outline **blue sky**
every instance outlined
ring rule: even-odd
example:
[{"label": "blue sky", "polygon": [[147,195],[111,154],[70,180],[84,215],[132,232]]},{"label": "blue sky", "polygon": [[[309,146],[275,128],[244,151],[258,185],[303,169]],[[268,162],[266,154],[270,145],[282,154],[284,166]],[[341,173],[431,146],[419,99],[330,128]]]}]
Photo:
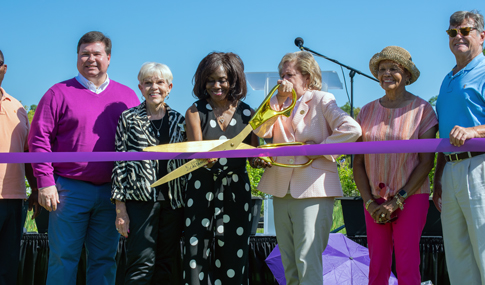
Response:
[{"label": "blue sky", "polygon": [[[408,49],[421,72],[421,76],[416,83],[408,87],[409,91],[427,100],[437,94],[444,75],[450,71],[456,62],[448,47],[448,37],[445,32],[448,27],[449,16],[455,11],[477,9],[485,13],[484,0],[458,1],[419,1],[415,0],[399,1],[188,1],[28,1],[3,1],[1,8],[0,48],[4,52],[8,70],[2,85],[8,93],[20,100],[25,105],[37,104],[49,87],[56,83],[77,76],[76,61],[76,48],[78,40],[86,31],[99,30],[111,37],[113,44],[111,63],[108,72],[111,78],[132,88],[139,95],[137,76],[139,69],[144,62],[153,61],[164,63],[170,67],[174,76],[172,92],[167,103],[173,108],[183,113],[195,100],[192,96],[192,78],[201,59],[211,51],[235,52],[244,60],[246,72],[277,71],[277,66],[284,53],[298,51],[293,42],[296,37],[302,37],[305,41],[305,46],[370,75],[368,64],[371,57],[388,45],[397,45]],[[385,95],[377,83],[356,74],[354,85],[355,106],[360,106]],[[263,92],[249,89],[246,101],[255,109],[263,99]],[[336,70],[343,83],[342,73],[339,66],[323,59],[317,59],[322,70]],[[344,90],[329,90],[336,96],[338,106],[342,106],[348,99]],[[344,69],[349,89],[348,71]]]}]

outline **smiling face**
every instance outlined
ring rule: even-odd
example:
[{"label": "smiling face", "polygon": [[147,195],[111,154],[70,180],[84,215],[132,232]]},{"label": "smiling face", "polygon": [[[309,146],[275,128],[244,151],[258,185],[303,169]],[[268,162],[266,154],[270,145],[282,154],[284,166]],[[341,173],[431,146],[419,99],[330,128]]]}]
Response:
[{"label": "smiling face", "polygon": [[163,79],[158,75],[153,75],[143,79],[138,86],[142,94],[146,100],[146,104],[152,107],[156,107],[164,103],[165,98],[168,96],[172,88],[172,83],[168,84],[167,80]]},{"label": "smiling face", "polygon": [[406,83],[410,78],[410,73],[399,65],[399,64],[393,61],[389,60],[385,60],[380,62],[379,61],[378,74],[378,79],[382,88],[387,91],[391,91],[404,90]]},{"label": "smiling face", "polygon": [[304,75],[298,70],[296,65],[296,61],[286,61],[281,70],[281,79],[285,79],[291,82],[296,93],[299,99],[308,89],[310,82],[310,74]]},{"label": "smiling face", "polygon": [[[485,31],[480,33],[476,30],[471,30],[468,36],[463,36],[460,32],[454,37],[449,37],[449,45],[450,49],[457,59],[457,61],[466,61],[466,64],[482,52],[482,46],[485,39]],[[475,23],[473,19],[465,19],[460,25],[456,26],[450,26],[450,29],[457,29],[467,27],[475,28]]]},{"label": "smiling face", "polygon": [[105,44],[101,42],[96,42],[92,43],[86,43],[81,45],[79,49],[78,55],[77,66],[79,73],[87,79],[92,82],[97,86],[100,86],[106,79],[107,70],[109,66],[110,60],[110,55],[106,54],[105,48]]},{"label": "smiling face", "polygon": [[230,85],[229,81],[228,76],[223,66],[219,66],[207,79],[206,84],[206,90],[210,97],[214,101],[223,101],[228,99],[229,89],[230,91]]}]

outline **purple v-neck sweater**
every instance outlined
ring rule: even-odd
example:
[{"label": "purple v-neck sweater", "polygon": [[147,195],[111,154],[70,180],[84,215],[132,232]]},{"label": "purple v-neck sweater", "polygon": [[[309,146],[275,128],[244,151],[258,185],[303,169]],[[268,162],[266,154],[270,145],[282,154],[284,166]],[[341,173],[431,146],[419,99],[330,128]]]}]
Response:
[{"label": "purple v-neck sweater", "polygon": [[[108,86],[103,92],[96,94],[88,90],[74,78],[69,80],[56,84],[49,89],[42,98],[35,112],[29,135],[29,151],[34,152],[82,152],[115,151],[115,133],[119,117],[124,110],[136,106],[140,103],[134,91],[128,87],[111,80]],[[54,174],[64,177],[89,182],[95,184],[101,184],[110,182],[113,162],[80,162],[76,163],[39,163],[33,164],[34,174],[36,176],[39,188],[55,185]]]}]

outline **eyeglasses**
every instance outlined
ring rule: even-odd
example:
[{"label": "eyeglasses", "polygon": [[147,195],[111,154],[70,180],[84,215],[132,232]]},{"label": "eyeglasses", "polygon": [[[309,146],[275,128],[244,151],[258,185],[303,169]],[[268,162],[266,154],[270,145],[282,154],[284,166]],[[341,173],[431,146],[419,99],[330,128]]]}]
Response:
[{"label": "eyeglasses", "polygon": [[468,36],[472,30],[476,30],[478,28],[470,27],[461,27],[463,28],[456,29],[452,29],[446,30],[447,34],[451,37],[453,38],[457,36],[458,32],[458,31],[464,36]]}]

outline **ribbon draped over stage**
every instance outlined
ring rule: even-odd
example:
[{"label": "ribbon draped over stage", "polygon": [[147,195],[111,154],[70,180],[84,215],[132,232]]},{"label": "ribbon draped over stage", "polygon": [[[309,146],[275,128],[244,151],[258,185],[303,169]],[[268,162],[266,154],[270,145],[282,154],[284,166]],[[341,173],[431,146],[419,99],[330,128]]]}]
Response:
[{"label": "ribbon draped over stage", "polygon": [[296,146],[277,147],[270,149],[251,149],[208,152],[188,153],[148,152],[49,152],[43,153],[39,152],[31,153],[0,153],[0,163],[30,163],[53,162],[89,162],[112,161],[155,160],[184,159],[221,158],[259,157],[296,156],[319,155],[340,155],[363,154],[394,153],[419,153],[442,152],[476,152],[485,151],[485,138],[477,138],[468,140],[462,147],[456,147],[450,144],[449,139],[430,139],[408,140],[386,141],[362,142],[330,144],[320,144]]}]

